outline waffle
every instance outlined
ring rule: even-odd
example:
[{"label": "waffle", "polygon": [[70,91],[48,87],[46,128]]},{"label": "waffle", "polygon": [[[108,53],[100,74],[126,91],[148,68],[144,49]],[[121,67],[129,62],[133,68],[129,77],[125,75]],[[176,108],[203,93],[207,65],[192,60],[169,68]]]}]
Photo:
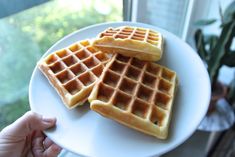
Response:
[{"label": "waffle", "polygon": [[113,28],[109,28],[107,29],[103,32],[99,34],[97,39],[94,40],[93,45],[95,47],[107,53],[119,53],[125,56],[135,57],[141,60],[150,61],[156,61],[160,59],[162,55],[163,51],[163,39],[161,34],[155,31],[149,29],[136,27],[125,26],[123,27]]},{"label": "waffle", "polygon": [[95,83],[101,74],[103,70],[104,66],[110,59],[106,54],[93,48],[88,40],[84,40],[73,44],[66,48],[57,51],[49,55],[37,64],[39,68],[48,79],[51,84],[56,90],[62,99],[67,108],[73,108],[78,105],[82,105],[87,99]]},{"label": "waffle", "polygon": [[127,126],[161,139],[166,139],[168,135],[168,128],[171,117],[172,104],[174,99],[175,89],[177,82],[176,73],[166,68],[155,63],[141,61],[132,57],[125,57],[119,54],[115,54],[111,60],[106,66],[99,80],[93,89],[88,99],[91,104],[91,109],[106,117],[113,119]]}]

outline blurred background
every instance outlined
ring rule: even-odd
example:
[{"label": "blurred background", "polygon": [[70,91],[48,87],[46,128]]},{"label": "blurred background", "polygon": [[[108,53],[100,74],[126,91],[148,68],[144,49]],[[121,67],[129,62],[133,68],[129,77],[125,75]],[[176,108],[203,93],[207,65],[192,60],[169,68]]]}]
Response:
[{"label": "blurred background", "polygon": [[[67,35],[79,29],[90,25],[104,22],[125,21],[141,22],[151,24],[171,32],[192,46],[204,61],[210,75],[210,67],[216,67],[216,76],[211,75],[211,81],[216,82],[221,82],[226,88],[227,93],[215,104],[223,104],[216,107],[212,110],[213,114],[208,114],[193,136],[182,145],[164,156],[195,156],[235,156],[234,110],[235,62],[234,39],[235,31],[234,27],[235,7],[233,0],[177,0],[173,1],[169,0],[0,0],[0,107],[0,129],[4,128],[30,109],[28,99],[28,87],[31,75],[38,59],[57,41]],[[61,156],[76,156],[67,152],[62,152]],[[222,47],[224,51],[217,51]]]}]

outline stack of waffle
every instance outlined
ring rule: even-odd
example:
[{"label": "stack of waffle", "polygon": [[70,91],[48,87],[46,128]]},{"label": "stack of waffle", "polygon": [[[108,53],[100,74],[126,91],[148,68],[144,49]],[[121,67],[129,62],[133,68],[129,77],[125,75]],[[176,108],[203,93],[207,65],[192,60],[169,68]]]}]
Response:
[{"label": "stack of waffle", "polygon": [[104,116],[117,121],[129,127],[161,139],[167,139],[169,124],[171,117],[172,108],[177,82],[177,78],[175,72],[163,66],[150,61],[156,61],[161,58],[163,51],[163,38],[161,34],[152,30],[144,28],[126,26],[117,28],[110,28],[100,33],[96,39],[92,42],[88,40],[84,40],[73,44],[66,48],[57,51],[49,55],[40,62],[38,66],[48,79],[51,84],[57,91],[65,105],[69,108],[73,108],[84,103],[88,98],[91,109]]}]

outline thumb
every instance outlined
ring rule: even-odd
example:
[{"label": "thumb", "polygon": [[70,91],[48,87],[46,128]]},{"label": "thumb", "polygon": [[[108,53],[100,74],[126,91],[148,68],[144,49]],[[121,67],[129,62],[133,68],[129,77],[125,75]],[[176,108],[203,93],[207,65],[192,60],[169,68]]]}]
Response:
[{"label": "thumb", "polygon": [[30,134],[35,130],[44,130],[50,128],[55,125],[56,121],[56,119],[54,118],[44,118],[43,116],[31,111],[28,111],[28,112],[18,119],[13,123],[4,129],[2,130],[1,134],[7,135],[8,136],[21,137],[25,137]]}]

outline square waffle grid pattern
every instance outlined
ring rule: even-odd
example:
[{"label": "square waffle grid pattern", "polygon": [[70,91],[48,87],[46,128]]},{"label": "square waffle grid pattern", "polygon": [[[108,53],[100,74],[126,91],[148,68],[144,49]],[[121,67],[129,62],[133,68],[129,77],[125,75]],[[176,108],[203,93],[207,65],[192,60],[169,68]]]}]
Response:
[{"label": "square waffle grid pattern", "polygon": [[74,44],[64,49],[55,52],[49,55],[43,62],[40,69],[44,69],[42,66],[46,67],[49,72],[45,74],[51,76],[47,76],[56,88],[61,95],[63,99],[65,104],[70,108],[74,107],[82,101],[86,100],[90,93],[94,84],[101,74],[104,68],[104,65],[108,62],[110,58],[104,53],[93,48],[88,40],[84,40]]},{"label": "square waffle grid pattern", "polygon": [[160,44],[159,42],[159,38],[162,38],[160,34],[157,32],[153,31],[149,29],[144,28],[132,27],[125,26],[125,27],[114,28],[110,28],[101,33],[99,37],[101,38],[106,36],[109,37],[111,36],[116,39],[130,39],[138,41],[143,41],[149,43],[153,45],[157,45],[159,47],[158,45]]},{"label": "square waffle grid pattern", "polygon": [[[122,117],[130,115],[135,117],[139,123],[138,125],[125,123],[124,121],[116,119],[118,121],[136,129],[157,137],[163,139],[167,138],[168,130],[168,126],[170,119],[171,112],[175,89],[176,81],[176,73],[166,68],[155,63],[149,62],[144,62],[137,59],[116,54],[112,59],[105,69],[102,76],[101,81],[98,85],[99,86],[97,94],[96,99],[101,101],[106,106],[112,106],[112,109],[117,110]],[[143,128],[143,126],[147,126],[148,128]],[[100,112],[102,113],[102,109]]]}]

